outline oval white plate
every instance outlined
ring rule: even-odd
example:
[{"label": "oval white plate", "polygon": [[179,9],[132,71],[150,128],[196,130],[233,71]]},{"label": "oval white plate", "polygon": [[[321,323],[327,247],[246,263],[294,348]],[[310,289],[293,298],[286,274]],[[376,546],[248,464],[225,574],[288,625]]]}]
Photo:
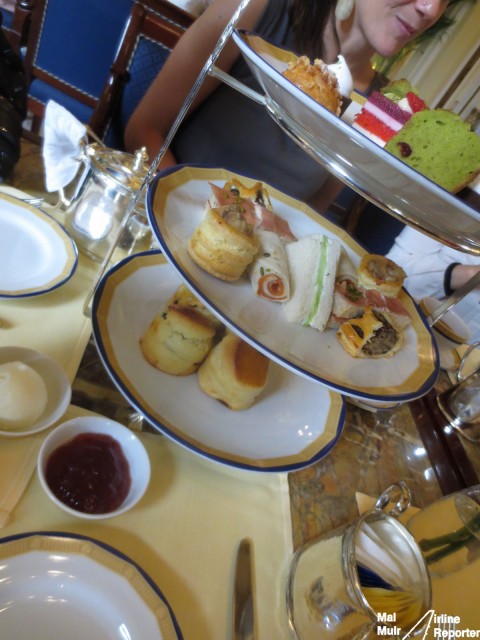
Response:
[{"label": "oval white plate", "polygon": [[0,298],[15,298],[32,296],[42,294],[62,286],[74,273],[78,262],[78,255],[76,246],[71,238],[59,223],[46,213],[17,199],[5,194],[0,194]]},{"label": "oval white plate", "polygon": [[233,37],[255,76],[268,97],[268,111],[281,127],[301,146],[311,153],[348,185],[368,196],[374,196],[378,203],[394,215],[424,230],[430,235],[459,249],[480,255],[480,213],[387,152],[303,92],[281,74],[290,60],[297,58],[293,53],[272,45],[257,35],[241,30],[233,32]]},{"label": "oval white plate", "polygon": [[[252,180],[222,169],[179,167],[158,175],[150,186],[147,196],[147,210],[152,228],[166,256],[193,292],[220,317],[230,328],[268,356],[293,372],[322,383],[334,390],[356,398],[380,401],[406,401],[421,396],[433,386],[438,374],[438,356],[431,332],[412,300],[404,290],[400,297],[412,316],[412,322],[405,333],[405,344],[393,357],[380,359],[360,359],[349,356],[339,343],[333,330],[320,331],[287,322],[281,304],[264,300],[256,296],[249,281],[243,278],[235,282],[224,282],[208,274],[195,264],[186,251],[187,242],[205,215],[205,205],[211,194],[210,182],[222,185],[234,175],[243,183],[251,184]],[[297,238],[313,233],[322,233],[339,238],[355,265],[365,252],[348,234],[303,204],[268,186],[273,208],[288,223]]]},{"label": "oval white plate", "polygon": [[80,535],[41,532],[8,537],[0,540],[0,625],[2,638],[46,640],[152,640],[182,639],[182,635],[171,609],[162,593],[145,572],[129,558],[109,545]]},{"label": "oval white plate", "polygon": [[57,361],[47,355],[31,349],[20,347],[0,347],[0,364],[16,361],[22,362],[38,372],[47,386],[48,397],[47,406],[37,422],[30,427],[18,430],[5,430],[0,427],[0,435],[11,438],[27,436],[47,429],[64,415],[70,403],[71,397],[71,386],[67,376],[63,369]]},{"label": "oval white plate", "polygon": [[126,399],[144,415],[152,425],[187,448],[206,457],[229,465],[261,471],[284,471],[309,465],[328,453],[339,437],[343,427],[345,407],[343,397],[271,363],[267,387],[253,406],[246,411],[232,411],[200,390],[195,374],[180,377],[168,375],[154,368],[143,357],[139,344],[140,338],[156,314],[165,304],[181,283],[181,279],[160,253],[150,252],[129,258],[113,268],[102,280],[95,294],[92,315],[94,335],[100,355],[108,372]]}]

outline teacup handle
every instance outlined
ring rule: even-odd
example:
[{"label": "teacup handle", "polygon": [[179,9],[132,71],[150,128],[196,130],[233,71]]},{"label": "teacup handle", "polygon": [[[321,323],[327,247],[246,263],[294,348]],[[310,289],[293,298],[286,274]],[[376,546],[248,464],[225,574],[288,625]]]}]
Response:
[{"label": "teacup handle", "polygon": [[469,356],[476,348],[480,347],[480,340],[469,345],[461,360],[456,374],[457,382],[462,382],[467,377],[461,372]]},{"label": "teacup handle", "polygon": [[386,512],[389,515],[398,516],[408,509],[410,507],[412,498],[410,490],[404,481],[400,481],[391,485],[383,492],[377,500],[374,508],[377,510],[384,510],[387,505],[395,501],[393,508]]}]

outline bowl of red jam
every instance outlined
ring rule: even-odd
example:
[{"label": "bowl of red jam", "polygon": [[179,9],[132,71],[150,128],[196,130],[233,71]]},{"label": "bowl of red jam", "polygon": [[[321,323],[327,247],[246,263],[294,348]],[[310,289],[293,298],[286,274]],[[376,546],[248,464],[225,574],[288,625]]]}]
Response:
[{"label": "bowl of red jam", "polygon": [[102,519],[112,517],[128,511],[143,497],[150,480],[150,463],[147,451],[141,441],[131,430],[112,420],[97,416],[76,417],[56,427],[46,438],[40,448],[37,467],[40,482],[46,493],[55,504],[70,514],[79,517],[91,519]]}]

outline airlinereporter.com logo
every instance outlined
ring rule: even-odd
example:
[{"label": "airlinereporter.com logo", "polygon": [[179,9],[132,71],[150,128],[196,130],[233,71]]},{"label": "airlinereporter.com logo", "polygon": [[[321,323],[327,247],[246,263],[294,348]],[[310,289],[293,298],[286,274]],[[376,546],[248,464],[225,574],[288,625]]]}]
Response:
[{"label": "airlinereporter.com logo", "polygon": [[475,629],[469,628],[461,628],[461,620],[460,616],[448,615],[444,613],[438,614],[433,610],[429,610],[406,634],[400,627],[396,625],[396,613],[377,613],[377,635],[380,637],[390,637],[401,638],[404,640],[410,638],[418,640],[428,640],[432,639],[447,640],[454,640],[460,638],[480,638],[480,628]]}]

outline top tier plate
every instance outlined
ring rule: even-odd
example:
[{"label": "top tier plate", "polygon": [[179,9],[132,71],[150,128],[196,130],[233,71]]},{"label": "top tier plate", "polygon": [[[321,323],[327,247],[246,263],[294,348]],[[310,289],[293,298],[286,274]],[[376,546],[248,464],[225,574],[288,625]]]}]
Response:
[{"label": "top tier plate", "polygon": [[480,255],[480,213],[454,195],[440,187],[371,141],[365,136],[304,93],[282,75],[290,60],[297,59],[293,53],[270,44],[257,35],[241,30],[235,30],[232,36],[265,93],[267,110],[274,120],[302,147],[313,157],[349,186],[402,221],[415,227],[442,242],[464,252]]},{"label": "top tier plate", "polygon": [[[414,303],[405,291],[401,291],[401,299],[411,315],[412,321],[405,334],[405,344],[392,358],[370,359],[352,358],[340,345],[333,329],[321,333],[316,330],[287,322],[282,304],[265,300],[255,295],[250,281],[245,277],[235,282],[226,282],[209,275],[194,263],[187,251],[187,242],[204,217],[207,200],[211,195],[211,182],[220,186],[235,177],[250,188],[255,180],[222,169],[178,166],[158,174],[149,187],[147,199],[147,210],[150,223],[164,253],[186,284],[228,327],[266,355],[291,371],[321,383],[333,390],[358,399],[385,402],[407,401],[421,396],[433,386],[439,371],[438,355],[432,334]],[[354,264],[358,265],[365,250],[344,231],[303,204],[267,185],[274,211],[287,222],[297,238],[313,233],[322,233],[339,239]]]}]

